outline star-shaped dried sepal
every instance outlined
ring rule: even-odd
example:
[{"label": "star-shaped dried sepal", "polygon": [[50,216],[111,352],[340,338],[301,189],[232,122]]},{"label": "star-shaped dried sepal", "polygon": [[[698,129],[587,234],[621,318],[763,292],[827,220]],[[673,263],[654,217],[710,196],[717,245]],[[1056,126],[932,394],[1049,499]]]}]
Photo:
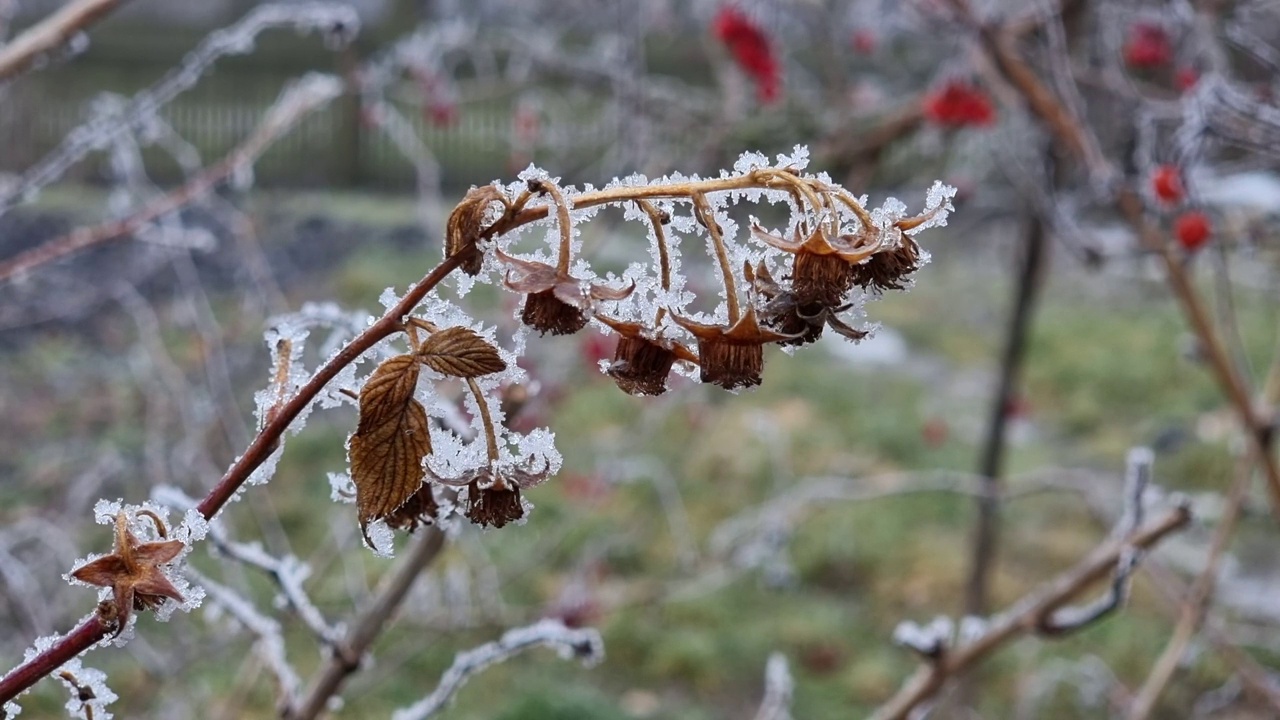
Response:
[{"label": "star-shaped dried sepal", "polygon": [[676,359],[697,363],[698,357],[680,343],[650,336],[647,327],[638,323],[625,322],[598,315],[597,319],[615,331],[619,336],[613,361],[606,372],[625,393],[640,396],[654,396],[663,394],[667,389],[666,380]]},{"label": "star-shaped dried sepal", "polygon": [[832,236],[820,225],[805,238],[801,240],[801,230],[797,228],[794,240],[788,240],[765,231],[757,225],[752,228],[753,236],[766,244],[794,255],[791,277],[792,291],[799,306],[833,307],[840,304],[845,294],[853,287],[855,267],[872,256],[875,246],[862,237],[849,235]]},{"label": "star-shaped dried sepal", "polygon": [[504,283],[510,290],[527,294],[521,317],[524,323],[544,334],[563,335],[576,333],[587,324],[586,312],[596,300],[620,300],[629,296],[635,289],[634,281],[628,288],[615,289],[599,284],[586,284],[565,271],[543,263],[515,258],[497,250],[497,255],[508,268]]},{"label": "star-shaped dried sepal", "polygon": [[520,489],[532,487],[547,479],[549,472],[530,472],[521,468],[492,463],[483,467],[467,472],[455,479],[436,477],[437,481],[445,485],[468,488],[466,517],[477,525],[501,528],[524,517],[525,512]]},{"label": "star-shaped dried sepal", "polygon": [[[129,527],[127,514],[122,511],[115,518],[115,545],[113,553],[94,560],[72,571],[73,578],[92,585],[111,588],[118,616],[116,636],[125,628],[132,610],[154,609],[168,599],[183,603],[184,598],[160,567],[173,561],[183,551],[184,543],[175,539],[142,543]],[[152,518],[162,538],[167,535],[163,525],[150,511],[144,511]]]},{"label": "star-shaped dried sepal", "polygon": [[754,307],[748,306],[747,310],[737,322],[728,327],[703,324],[672,314],[672,319],[695,336],[698,342],[701,381],[718,385],[729,390],[761,384],[763,365],[763,345],[791,340],[797,336],[778,333],[761,327]]},{"label": "star-shaped dried sepal", "polygon": [[824,328],[828,326],[834,331],[848,339],[859,340],[866,336],[866,332],[851,327],[838,319],[837,314],[849,309],[850,305],[826,306],[816,303],[801,304],[792,290],[775,281],[762,261],[753,273],[748,273],[747,278],[758,296],[765,298],[766,302],[759,308],[759,318],[769,328],[789,336],[778,344],[800,346],[817,341],[822,335]]}]

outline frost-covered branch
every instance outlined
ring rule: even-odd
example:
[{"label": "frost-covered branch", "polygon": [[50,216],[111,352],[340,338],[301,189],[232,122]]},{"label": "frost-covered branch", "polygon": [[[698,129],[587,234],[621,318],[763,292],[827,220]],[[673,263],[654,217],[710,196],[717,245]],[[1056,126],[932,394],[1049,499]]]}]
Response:
[{"label": "frost-covered branch", "polygon": [[341,642],[331,648],[328,660],[312,680],[305,694],[297,703],[281,709],[281,716],[287,720],[309,720],[320,716],[340,690],[347,677],[359,669],[369,648],[394,616],[395,612],[423,570],[433,562],[444,546],[445,534],[433,526],[422,530],[393,573],[384,580],[368,604],[351,624]]},{"label": "frost-covered branch", "polygon": [[26,70],[50,54],[58,51],[82,33],[88,27],[104,17],[127,0],[74,0],[67,3],[45,19],[24,31],[7,44],[0,45],[0,84]]},{"label": "frost-covered branch", "polygon": [[278,621],[261,613],[249,600],[237,594],[229,588],[217,583],[188,567],[185,571],[188,576],[206,590],[208,599],[223,609],[257,638],[253,646],[264,664],[276,678],[279,688],[278,707],[289,707],[295,702],[302,684],[297,672],[288,661],[284,638]]},{"label": "frost-covered branch", "polygon": [[43,265],[103,243],[130,235],[212,191],[215,186],[235,173],[244,172],[278,139],[295,126],[303,117],[327,104],[342,93],[342,83],[337,77],[323,74],[310,74],[287,86],[279,98],[266,113],[260,125],[250,137],[218,163],[201,172],[182,186],[160,197],[127,217],[108,221],[95,226],[79,228],[67,234],[50,240],[0,264],[0,283],[11,281]]},{"label": "frost-covered branch", "polygon": [[[1056,608],[1042,618],[1038,632],[1047,635],[1063,634],[1077,630],[1120,608],[1128,598],[1133,573],[1140,559],[1138,548],[1129,547],[1122,550],[1107,592],[1087,605]],[[1113,537],[1120,539],[1129,537],[1143,524],[1145,513],[1145,494],[1151,479],[1154,454],[1149,448],[1133,448],[1128,456],[1123,510],[1113,532]]]},{"label": "frost-covered branch", "polygon": [[768,659],[765,672],[765,690],[764,697],[755,716],[755,720],[793,720],[790,710],[795,687],[794,680],[791,675],[785,655],[775,652]]},{"label": "frost-covered branch", "polygon": [[[310,567],[292,554],[277,558],[265,551],[259,543],[243,543],[232,540],[219,522],[214,521],[209,524],[207,539],[220,555],[261,571],[271,577],[278,587],[283,598],[307,628],[325,645],[333,645],[341,640],[341,629],[328,623],[308,595],[303,585],[312,572]],[[183,509],[195,507],[195,501],[173,487],[160,487],[153,492],[153,497],[157,502]]]},{"label": "frost-covered branch", "polygon": [[1186,526],[1192,520],[1188,507],[1181,503],[1127,536],[1111,538],[1074,567],[1034,590],[1004,612],[986,621],[967,621],[961,624],[959,638],[953,637],[951,622],[945,618],[931,626],[932,630],[921,630],[908,623],[895,632],[895,638],[926,658],[927,662],[903,686],[896,695],[878,709],[872,717],[876,720],[902,720],[927,703],[953,678],[963,673],[1011,641],[1025,634],[1038,632],[1046,619],[1072,598],[1116,568],[1129,552],[1149,549],[1168,535]]},{"label": "frost-covered branch", "polygon": [[0,216],[19,203],[31,199],[45,186],[61,177],[66,171],[90,153],[107,148],[117,133],[128,132],[138,125],[144,125],[175,97],[196,85],[207,70],[221,57],[252,52],[258,34],[277,27],[293,27],[301,31],[319,31],[345,45],[359,29],[359,17],[349,5],[326,2],[304,2],[260,5],[234,25],[212,33],[197,47],[185,56],[183,62],[150,87],[133,96],[120,111],[95,115],[67,135],[58,147],[37,163],[26,170],[11,186],[0,188]]},{"label": "frost-covered branch", "polygon": [[552,647],[565,660],[576,659],[589,666],[600,662],[604,656],[604,644],[598,631],[590,628],[572,629],[555,620],[543,620],[532,625],[509,630],[498,640],[458,654],[450,668],[443,675],[436,689],[429,695],[413,705],[396,711],[392,716],[393,720],[423,720],[436,714],[447,707],[452,698],[470,678],[491,666],[505,661],[527,650],[542,646]]}]

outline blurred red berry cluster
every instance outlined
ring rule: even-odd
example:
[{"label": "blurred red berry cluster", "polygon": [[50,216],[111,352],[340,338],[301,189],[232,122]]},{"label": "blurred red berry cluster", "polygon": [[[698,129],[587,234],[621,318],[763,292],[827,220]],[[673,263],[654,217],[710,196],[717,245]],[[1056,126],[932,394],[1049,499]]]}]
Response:
[{"label": "blurred red berry cluster", "polygon": [[1130,26],[1123,50],[1125,63],[1132,68],[1145,69],[1159,68],[1170,63],[1173,56],[1173,49],[1168,35],[1164,29],[1156,24],[1140,22]]},{"label": "blurred red berry cluster", "polygon": [[989,126],[996,122],[996,112],[990,99],[981,88],[960,80],[952,80],[927,95],[924,101],[924,113],[927,119],[936,124],[948,128],[957,128],[969,126]]},{"label": "blurred red berry cluster", "polygon": [[758,100],[766,104],[776,102],[781,96],[781,67],[764,30],[749,17],[731,5],[725,5],[719,9],[713,22],[713,33],[726,46],[736,63],[755,82]]}]

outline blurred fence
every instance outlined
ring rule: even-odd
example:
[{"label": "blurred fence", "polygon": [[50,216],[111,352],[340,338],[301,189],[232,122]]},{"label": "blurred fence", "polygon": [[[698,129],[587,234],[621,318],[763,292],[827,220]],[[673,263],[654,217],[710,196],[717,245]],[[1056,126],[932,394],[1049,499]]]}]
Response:
[{"label": "blurred fence", "polygon": [[[0,172],[17,174],[54,150],[67,133],[88,117],[91,100],[104,90],[128,96],[161,76],[169,66],[98,51],[91,59],[23,78],[0,95]],[[415,168],[383,133],[363,120],[356,98],[346,97],[305,119],[293,132],[276,143],[255,166],[255,184],[294,187],[363,187],[412,191],[415,184]],[[293,57],[286,72],[268,62],[226,61],[194,88],[166,106],[160,115],[199,152],[203,163],[215,162],[250,134],[287,81],[303,72]],[[442,127],[432,123],[410,100],[398,106],[440,165],[445,189],[456,190],[510,175],[519,159],[512,151],[511,119],[518,88],[488,94],[484,100],[462,104],[455,121]],[[599,121],[599,113],[577,113],[557,120],[556,135],[573,137],[588,159],[609,143],[613,129]],[[161,148],[151,147],[143,150],[150,176],[161,184],[180,182],[183,170]],[[99,153],[74,168],[67,179],[95,184],[110,181],[107,159]],[[333,70],[331,55],[308,69]]]}]

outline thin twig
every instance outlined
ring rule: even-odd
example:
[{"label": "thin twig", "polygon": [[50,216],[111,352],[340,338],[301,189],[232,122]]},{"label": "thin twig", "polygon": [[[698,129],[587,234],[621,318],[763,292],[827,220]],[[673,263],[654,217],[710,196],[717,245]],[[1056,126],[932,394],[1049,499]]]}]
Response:
[{"label": "thin twig", "polygon": [[935,661],[925,665],[887,702],[872,715],[873,720],[901,720],[935,696],[950,679],[970,669],[1007,643],[1024,634],[1035,632],[1041,625],[1044,618],[1084,589],[1113,570],[1123,554],[1129,548],[1148,549],[1170,534],[1191,522],[1190,510],[1180,504],[1127,538],[1115,538],[1102,545],[1074,567],[1033,591],[1004,613],[992,619],[984,632],[958,647],[944,649]]},{"label": "thin twig", "polygon": [[792,720],[790,709],[795,686],[794,680],[789,670],[786,658],[782,653],[776,652],[771,654],[766,664],[764,697],[754,720]]},{"label": "thin twig", "polygon": [[132,215],[93,226],[79,228],[67,234],[48,241],[0,264],[0,283],[8,282],[46,264],[103,243],[133,234],[155,220],[176,211],[209,193],[218,184],[242,168],[253,163],[276,140],[295,126],[303,117],[325,106],[342,92],[341,80],[331,75],[311,74],[289,85],[274,105],[265,113],[262,123],[250,137],[218,163],[201,172],[182,186],[155,200]]},{"label": "thin twig", "polygon": [[1182,659],[1188,644],[1203,622],[1214,588],[1220,563],[1234,533],[1254,470],[1253,464],[1246,458],[1240,458],[1222,515],[1214,531],[1205,565],[1193,583],[1188,596],[1181,608],[1177,624],[1164,650],[1153,666],[1130,706],[1127,720],[1143,720],[1150,716],[1161,693],[1167,685]]},{"label": "thin twig", "polygon": [[413,705],[396,711],[392,715],[392,720],[423,720],[436,714],[447,706],[459,689],[474,675],[493,665],[504,661],[526,650],[541,646],[556,648],[564,659],[575,658],[590,666],[603,659],[603,643],[599,633],[592,628],[572,629],[557,620],[544,619],[532,625],[509,630],[498,640],[458,654],[450,667],[443,675],[436,689],[429,695]]},{"label": "thin twig", "polygon": [[19,74],[30,67],[42,57],[61,48],[84,29],[101,19],[127,0],[74,0],[0,47],[0,83]]},{"label": "thin twig", "polygon": [[394,573],[384,581],[372,600],[353,623],[342,642],[334,649],[325,665],[314,678],[304,697],[294,708],[282,708],[281,715],[289,720],[309,720],[320,716],[328,706],[330,699],[337,694],[347,677],[359,669],[365,653],[392,618],[421,572],[435,560],[444,546],[445,534],[435,527],[425,527],[416,539]]},{"label": "thin twig", "polygon": [[1039,218],[1030,217],[1025,231],[1023,252],[1013,306],[1010,313],[1000,365],[999,384],[991,402],[988,425],[979,466],[979,473],[983,478],[983,491],[977,502],[978,513],[972,549],[970,571],[966,592],[965,611],[967,615],[979,616],[986,612],[988,587],[997,544],[1001,482],[1007,428],[1020,377],[1043,269],[1046,242],[1044,225]]}]

